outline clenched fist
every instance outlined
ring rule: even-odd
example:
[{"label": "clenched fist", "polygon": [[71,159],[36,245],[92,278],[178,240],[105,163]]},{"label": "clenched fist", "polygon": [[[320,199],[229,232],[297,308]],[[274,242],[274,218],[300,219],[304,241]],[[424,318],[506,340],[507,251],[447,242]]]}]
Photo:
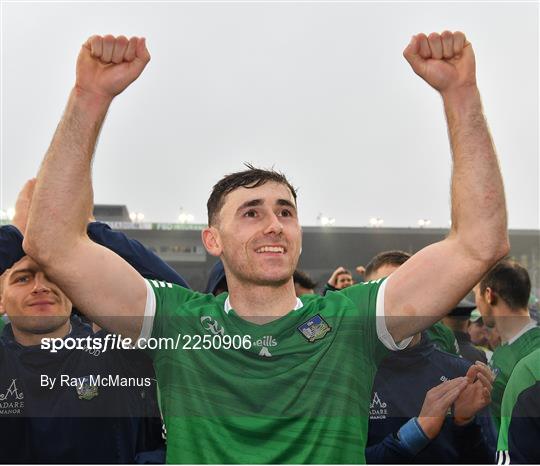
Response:
[{"label": "clenched fist", "polygon": [[124,36],[115,37],[111,35],[101,36],[94,35],[88,39],[82,47],[77,60],[76,89],[83,92],[111,99],[127,88],[132,82],[136,80],[150,60],[150,56],[144,38],[133,37],[129,40]]},{"label": "clenched fist", "polygon": [[455,32],[445,31],[441,34],[432,33],[427,36],[422,33],[413,36],[410,43],[402,53],[411,66],[414,72],[442,94],[463,87],[476,86],[475,59],[472,47],[462,32]]}]

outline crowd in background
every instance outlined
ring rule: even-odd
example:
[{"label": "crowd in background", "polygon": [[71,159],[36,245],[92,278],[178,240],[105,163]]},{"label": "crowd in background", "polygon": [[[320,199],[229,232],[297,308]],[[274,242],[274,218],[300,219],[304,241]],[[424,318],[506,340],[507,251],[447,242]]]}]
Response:
[{"label": "crowd in background", "polygon": [[[540,329],[529,313],[530,281],[526,270],[514,261],[507,259],[495,266],[470,293],[475,298],[463,299],[449,315],[429,329],[416,335],[407,349],[389,354],[379,367],[372,391],[366,459],[368,463],[494,463],[497,449],[501,463],[511,448],[513,458],[528,463],[540,460],[533,439],[540,438],[540,418],[535,417],[539,390],[538,371],[539,359],[531,356],[540,346]],[[0,454],[1,462],[163,462],[166,446],[158,407],[156,386],[139,387],[106,400],[103,394],[100,405],[89,412],[80,400],[93,398],[88,384],[77,390],[78,398],[69,393],[45,389],[28,390],[36,371],[60,365],[76,366],[81,374],[95,370],[104,372],[120,368],[128,375],[152,374],[153,370],[145,355],[137,351],[110,352],[108,358],[96,358],[83,351],[66,351],[44,355],[39,346],[39,328],[35,340],[26,340],[13,326],[31,325],[20,320],[9,294],[10,285],[27,279],[30,272],[36,282],[32,294],[35,298],[60,295],[61,291],[48,282],[35,265],[26,264],[21,273],[15,265],[25,260],[21,247],[24,225],[11,225],[0,228],[0,257],[2,277],[2,323],[0,368],[4,406],[10,395],[24,394],[23,410],[12,409],[11,413],[0,417],[0,435],[5,442]],[[126,259],[144,276],[190,287],[174,270],[141,244],[99,222],[91,222],[87,230],[93,240],[110,248]],[[411,256],[404,251],[386,251],[380,253],[365,266],[357,266],[354,273],[340,266],[333,271],[319,293],[326,294],[373,280],[385,279]],[[104,335],[75,310],[69,318],[71,334],[98,337]],[[219,260],[211,271],[205,293],[218,294],[228,291],[223,265]],[[321,287],[303,271],[296,270],[293,277],[297,296],[316,293]],[[452,388],[462,377],[474,377],[481,381],[478,392],[461,399],[452,395]],[[31,449],[22,445],[39,432],[40,440],[30,442]],[[93,439],[83,446],[71,447],[81,438]],[[524,371],[530,380],[523,388]],[[93,448],[94,441],[99,441],[102,449]]]}]

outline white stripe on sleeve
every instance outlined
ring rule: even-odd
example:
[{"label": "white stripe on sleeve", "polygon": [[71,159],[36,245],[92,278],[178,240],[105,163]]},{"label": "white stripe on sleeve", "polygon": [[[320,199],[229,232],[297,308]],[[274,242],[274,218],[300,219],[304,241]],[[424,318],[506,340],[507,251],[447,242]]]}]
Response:
[{"label": "white stripe on sleeve", "polygon": [[147,293],[145,310],[141,332],[137,341],[143,338],[147,340],[151,337],[153,326],[156,309],[156,302],[155,293],[149,281],[145,279],[145,283],[147,288]]},{"label": "white stripe on sleeve", "polygon": [[413,336],[405,339],[398,343],[397,344],[387,329],[384,307],[384,297],[386,286],[391,277],[388,277],[381,285],[378,290],[376,305],[376,327],[379,340],[389,349],[393,351],[402,350],[408,346],[412,340]]}]

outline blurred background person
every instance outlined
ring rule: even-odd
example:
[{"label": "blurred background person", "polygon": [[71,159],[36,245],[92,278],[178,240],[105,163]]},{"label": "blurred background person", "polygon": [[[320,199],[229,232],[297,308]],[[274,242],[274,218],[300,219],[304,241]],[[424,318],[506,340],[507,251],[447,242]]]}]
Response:
[{"label": "blurred background person", "polygon": [[[495,458],[496,433],[487,408],[490,401],[492,374],[488,367],[481,363],[473,365],[464,359],[437,349],[425,332],[415,335],[409,347],[397,353],[390,354],[380,363],[373,386],[366,454],[367,464],[424,463],[492,463]],[[405,262],[411,256],[401,251],[389,251],[378,254],[366,267],[366,280],[376,280],[388,276]],[[453,405],[452,414],[448,414]]]},{"label": "blurred background person", "polygon": [[500,423],[501,404],[505,388],[514,368],[519,361],[540,347],[540,329],[537,324],[530,316],[528,306],[531,289],[530,277],[526,269],[517,262],[510,259],[504,259],[498,263],[485,275],[474,289],[477,308],[487,326],[495,327],[501,339],[501,343],[494,351],[490,364],[496,375],[493,387],[492,402],[491,407],[497,429]]},{"label": "blurred background person", "polygon": [[297,268],[293,274],[293,279],[295,290],[296,296],[299,297],[306,294],[314,294],[317,283],[313,281],[309,275],[305,272]]},{"label": "blurred background person", "polygon": [[323,296],[329,291],[338,291],[353,285],[354,281],[352,275],[350,271],[341,266],[336,268],[327,282],[323,291]]},{"label": "blurred background person", "polygon": [[449,315],[443,318],[443,322],[448,328],[452,330],[458,344],[459,350],[459,355],[473,363],[477,361],[480,361],[487,364],[487,358],[485,352],[475,347],[471,341],[468,331],[470,314],[473,309],[475,309],[475,304],[467,299],[465,297]]}]

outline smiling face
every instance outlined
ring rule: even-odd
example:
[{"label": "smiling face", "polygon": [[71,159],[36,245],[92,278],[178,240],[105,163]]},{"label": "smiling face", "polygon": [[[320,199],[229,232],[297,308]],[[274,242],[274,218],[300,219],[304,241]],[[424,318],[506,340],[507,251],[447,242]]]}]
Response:
[{"label": "smiling face", "polygon": [[234,281],[262,286],[280,286],[290,281],[297,264],[301,248],[301,229],[299,224],[295,201],[290,190],[285,184],[270,181],[253,188],[240,187],[226,195],[224,203],[217,216],[217,221],[203,232],[203,241],[208,251],[213,255],[222,257],[229,285]]},{"label": "smiling face", "polygon": [[21,344],[31,344],[24,341],[37,341],[31,336],[44,336],[52,334],[63,328],[69,328],[69,318],[71,314],[72,304],[64,294],[56,285],[49,281],[42,270],[33,260],[26,256],[20,260],[10,269],[6,272],[2,282],[2,290],[0,304],[0,311],[6,313],[10,319],[15,337]]},{"label": "smiling face", "polygon": [[353,285],[354,283],[352,276],[348,272],[344,272],[344,273],[339,274],[336,279],[336,289],[340,290],[348,287]]}]

